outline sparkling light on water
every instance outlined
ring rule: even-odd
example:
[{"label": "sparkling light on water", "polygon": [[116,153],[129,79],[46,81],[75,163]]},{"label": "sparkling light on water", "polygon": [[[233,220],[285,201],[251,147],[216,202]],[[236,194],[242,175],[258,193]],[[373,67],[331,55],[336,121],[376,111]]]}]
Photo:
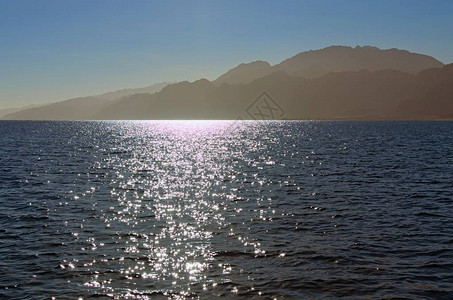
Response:
[{"label": "sparkling light on water", "polygon": [[[100,149],[106,154],[98,163],[98,170],[109,170],[113,175],[109,181],[110,195],[93,202],[93,211],[106,227],[101,230],[115,233],[113,240],[110,234],[99,241],[83,232],[72,232],[77,240],[90,245],[79,248],[90,257],[104,257],[84,263],[80,261],[76,264],[89,271],[105,269],[117,272],[121,281],[113,280],[110,273],[96,274],[83,284],[89,288],[97,288],[120,297],[140,297],[144,294],[158,293],[174,297],[190,296],[192,285],[212,288],[219,283],[227,282],[232,269],[232,265],[216,263],[216,250],[210,246],[216,230],[230,227],[225,214],[239,215],[243,209],[231,207],[235,197],[234,190],[227,189],[225,183],[236,178],[234,163],[245,158],[241,150],[248,143],[240,138],[241,130],[234,121],[178,121],[170,122],[153,122],[125,122],[118,124],[119,138],[110,148]],[[229,234],[243,244],[244,249],[251,248],[251,253],[259,255],[264,253],[259,244],[231,228]],[[87,191],[73,198],[78,201],[96,198],[94,186]],[[207,269],[223,275],[219,281],[208,275]],[[264,212],[261,208],[260,217],[265,221]],[[237,287],[231,291],[237,294]],[[257,147],[249,141],[249,146]],[[100,232],[95,232],[98,239]],[[159,289],[153,288],[158,283]],[[131,289],[131,285],[138,288]]]},{"label": "sparkling light on water", "polygon": [[252,298],[274,299],[337,298],[347,296],[369,298],[432,298],[449,299],[452,294],[451,273],[453,257],[451,246],[452,227],[453,131],[451,122],[274,122],[188,121],[116,122],[0,122],[0,206],[0,298],[11,299],[33,298],[86,299],[97,297],[117,299]]}]

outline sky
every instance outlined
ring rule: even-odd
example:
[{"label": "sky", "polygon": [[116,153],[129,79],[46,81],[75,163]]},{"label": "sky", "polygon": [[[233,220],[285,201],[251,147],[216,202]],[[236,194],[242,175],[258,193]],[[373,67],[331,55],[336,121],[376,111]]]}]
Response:
[{"label": "sky", "polygon": [[141,87],[164,81],[196,80],[202,78],[213,80],[228,70],[243,62],[262,60],[275,64],[302,51],[319,49],[333,45],[359,46],[370,45],[383,49],[397,48],[430,55],[445,63],[453,63],[453,1],[385,0],[376,1],[358,0],[234,1],[213,1],[197,0],[191,1],[87,0],[0,0],[0,109],[60,101],[75,97],[92,95],[125,88]]}]

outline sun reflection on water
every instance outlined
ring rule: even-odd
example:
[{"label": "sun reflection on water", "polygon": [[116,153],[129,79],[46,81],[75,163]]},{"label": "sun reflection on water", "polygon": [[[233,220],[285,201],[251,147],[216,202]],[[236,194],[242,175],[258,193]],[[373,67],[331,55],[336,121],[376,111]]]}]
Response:
[{"label": "sun reflection on water", "polygon": [[[0,274],[0,298],[11,299],[33,298],[78,299],[165,299],[262,298],[266,299],[333,298],[349,295],[372,298],[385,298],[396,294],[406,298],[429,297],[447,298],[452,256],[448,247],[452,234],[448,212],[452,211],[451,198],[451,146],[452,124],[416,122],[236,122],[113,122],[13,122],[4,124],[1,183]],[[411,189],[401,190],[410,181]]]},{"label": "sun reflection on water", "polygon": [[[232,265],[215,263],[217,253],[210,242],[220,228],[226,228],[230,225],[226,219],[228,215],[240,214],[241,210],[228,207],[235,198],[235,191],[226,188],[226,183],[236,179],[234,166],[243,154],[239,149],[245,147],[238,136],[242,132],[229,121],[175,121],[137,122],[118,123],[118,138],[111,142],[112,147],[103,149],[104,155],[97,167],[113,174],[109,182],[110,193],[96,203],[95,214],[103,221],[105,237],[99,240],[88,236],[83,242],[90,244],[81,249],[91,257],[99,257],[83,264],[87,271],[96,271],[90,280],[84,283],[86,287],[100,289],[108,295],[143,299],[145,294],[157,294],[177,298],[191,296],[191,287],[195,285],[202,286],[203,290],[228,280],[228,276],[232,271]],[[264,253],[259,244],[230,228],[229,235],[247,247],[253,247],[253,253],[259,255]],[[80,241],[87,230],[72,234]],[[224,275],[220,279],[216,279],[215,273]],[[137,286],[133,291],[130,286]]]}]

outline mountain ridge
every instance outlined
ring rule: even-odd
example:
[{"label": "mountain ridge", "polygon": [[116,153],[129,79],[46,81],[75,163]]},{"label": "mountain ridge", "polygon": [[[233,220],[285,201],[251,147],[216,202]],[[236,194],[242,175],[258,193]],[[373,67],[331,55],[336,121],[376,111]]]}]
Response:
[{"label": "mountain ridge", "polygon": [[91,119],[100,109],[121,99],[144,91],[151,93],[159,92],[170,83],[166,82],[162,82],[139,88],[131,88],[118,90],[92,96],[80,97],[73,98],[53,103],[38,105],[22,109],[13,109],[12,112],[0,116],[0,119],[7,120],[21,119],[28,120],[66,120]]},{"label": "mountain ridge", "polygon": [[[304,51],[284,60],[273,66],[264,61],[256,61],[248,63],[242,63],[222,75],[212,82],[217,85],[222,83],[237,84],[245,84],[276,71],[284,71],[291,75],[301,76],[308,78],[315,78],[331,72],[352,71],[357,71],[363,69],[374,71],[385,69],[392,69],[404,71],[415,74],[425,69],[444,67],[443,63],[429,56],[395,48],[387,49],[382,49],[372,46],[356,46],[355,48],[348,46],[330,46],[323,49]],[[256,62],[262,62],[259,66]],[[237,77],[231,79],[233,75]],[[379,59],[379,62],[373,62]]]},{"label": "mountain ridge", "polygon": [[[332,46],[323,49],[301,52],[273,66],[264,61],[257,61],[241,64],[225,73],[212,82],[204,78],[191,82],[185,81],[168,84],[156,93],[137,93],[110,101],[98,96],[73,99],[8,115],[2,119],[47,119],[42,116],[52,119],[219,119],[254,118],[246,113],[253,100],[265,90],[285,109],[285,119],[414,119],[441,118],[453,114],[453,107],[450,100],[453,93],[453,65],[446,65],[428,56],[394,48],[383,50],[376,47],[366,46],[362,47]],[[72,105],[74,101],[79,103],[92,101],[92,108],[86,111]]]}]

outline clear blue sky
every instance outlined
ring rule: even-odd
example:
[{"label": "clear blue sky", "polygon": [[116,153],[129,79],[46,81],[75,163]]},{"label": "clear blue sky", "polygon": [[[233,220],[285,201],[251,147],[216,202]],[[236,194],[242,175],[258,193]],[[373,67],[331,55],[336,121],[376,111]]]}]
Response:
[{"label": "clear blue sky", "polygon": [[322,48],[332,45],[371,45],[383,48],[398,48],[433,56],[445,63],[453,63],[453,1],[384,0],[376,1],[357,0],[315,1],[202,1],[68,0],[0,0],[0,108],[20,106],[32,103],[52,102],[79,96],[91,95],[117,89],[144,86],[163,81],[195,80],[204,77],[211,80],[240,63],[259,59],[268,61],[273,64],[303,51]]}]

